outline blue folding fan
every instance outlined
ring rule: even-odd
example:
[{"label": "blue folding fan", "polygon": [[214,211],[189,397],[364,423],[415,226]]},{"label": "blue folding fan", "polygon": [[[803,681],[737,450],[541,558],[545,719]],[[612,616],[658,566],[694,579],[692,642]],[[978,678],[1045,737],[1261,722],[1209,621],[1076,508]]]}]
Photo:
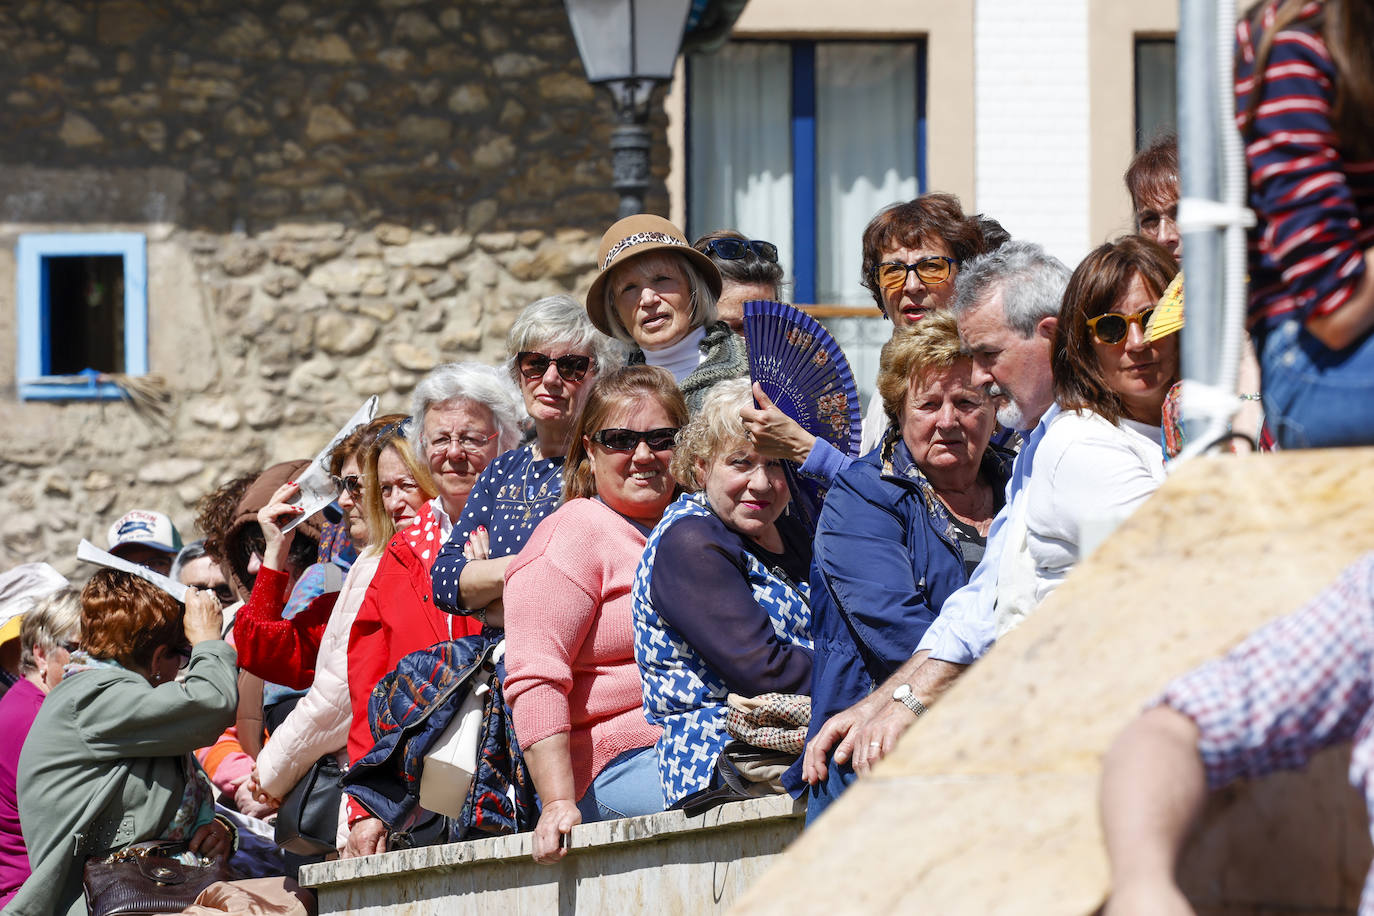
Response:
[{"label": "blue folding fan", "polygon": [[829,332],[813,318],[791,305],[770,300],[753,300],[745,303],[743,322],[748,351],[751,379],[758,383],[779,408],[814,436],[825,439],[846,455],[857,456],[861,441],[861,419],[858,394],[849,364],[841,349]]}]

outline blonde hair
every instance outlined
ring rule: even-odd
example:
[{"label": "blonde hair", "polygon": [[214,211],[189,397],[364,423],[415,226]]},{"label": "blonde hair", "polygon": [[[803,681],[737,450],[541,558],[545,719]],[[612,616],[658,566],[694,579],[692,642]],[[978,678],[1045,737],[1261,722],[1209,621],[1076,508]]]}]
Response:
[{"label": "blonde hair", "polygon": [[[383,550],[396,533],[395,525],[383,502],[378,475],[378,464],[381,454],[388,449],[394,449],[420,489],[426,501],[432,500],[437,494],[437,487],[428,468],[418,461],[407,438],[404,422],[380,434],[366,450],[363,459],[364,484],[363,489],[363,509],[369,532],[370,545]],[[415,423],[411,417],[407,422]]]},{"label": "blonde hair", "polygon": [[747,378],[723,380],[707,390],[701,407],[682,430],[670,466],[673,476],[688,492],[696,492],[704,488],[704,481],[697,477],[697,462],[702,462],[709,466],[718,456],[738,445],[748,446],[747,430],[740,415],[741,409],[753,406],[751,384]]},{"label": "blonde hair", "polygon": [[949,368],[961,359],[969,358],[959,338],[956,319],[949,310],[936,310],[912,326],[896,329],[881,351],[877,388],[883,402],[884,412],[891,424],[899,427],[902,410],[913,378],[922,378],[932,371]]},{"label": "blonde hair", "polygon": [[616,306],[616,280],[632,270],[637,276],[670,267],[681,273],[690,290],[690,330],[714,324],[718,319],[716,295],[700,270],[688,257],[669,250],[658,249],[633,256],[613,268],[604,287],[607,324],[614,338],[632,346],[639,346],[621,321]]}]

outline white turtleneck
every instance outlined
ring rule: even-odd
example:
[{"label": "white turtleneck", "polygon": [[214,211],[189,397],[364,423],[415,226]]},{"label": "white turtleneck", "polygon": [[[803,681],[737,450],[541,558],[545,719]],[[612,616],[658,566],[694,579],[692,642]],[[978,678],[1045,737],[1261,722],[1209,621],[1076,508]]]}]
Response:
[{"label": "white turtleneck", "polygon": [[695,328],[687,333],[679,342],[657,350],[644,350],[645,362],[649,365],[665,368],[673,374],[674,378],[679,384],[700,365],[705,356],[699,346],[706,336],[705,328]]}]

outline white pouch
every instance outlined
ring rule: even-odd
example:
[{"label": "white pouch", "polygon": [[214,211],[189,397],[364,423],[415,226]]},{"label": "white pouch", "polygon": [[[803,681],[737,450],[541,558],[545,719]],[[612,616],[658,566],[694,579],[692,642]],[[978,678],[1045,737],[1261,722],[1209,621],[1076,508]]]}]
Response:
[{"label": "white pouch", "polygon": [[481,738],[485,698],[491,689],[484,680],[471,690],[460,705],[457,714],[440,736],[435,745],[425,757],[421,774],[419,802],[424,809],[454,818],[461,815],[477,763],[478,747]]}]

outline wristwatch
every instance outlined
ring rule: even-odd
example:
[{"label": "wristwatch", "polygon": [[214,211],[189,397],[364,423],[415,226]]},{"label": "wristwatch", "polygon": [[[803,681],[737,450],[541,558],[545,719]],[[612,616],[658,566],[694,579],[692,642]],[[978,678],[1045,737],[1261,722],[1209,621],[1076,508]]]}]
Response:
[{"label": "wristwatch", "polygon": [[892,700],[901,703],[917,717],[921,716],[927,711],[927,707],[918,700],[913,694],[909,684],[903,682],[893,691]]}]

